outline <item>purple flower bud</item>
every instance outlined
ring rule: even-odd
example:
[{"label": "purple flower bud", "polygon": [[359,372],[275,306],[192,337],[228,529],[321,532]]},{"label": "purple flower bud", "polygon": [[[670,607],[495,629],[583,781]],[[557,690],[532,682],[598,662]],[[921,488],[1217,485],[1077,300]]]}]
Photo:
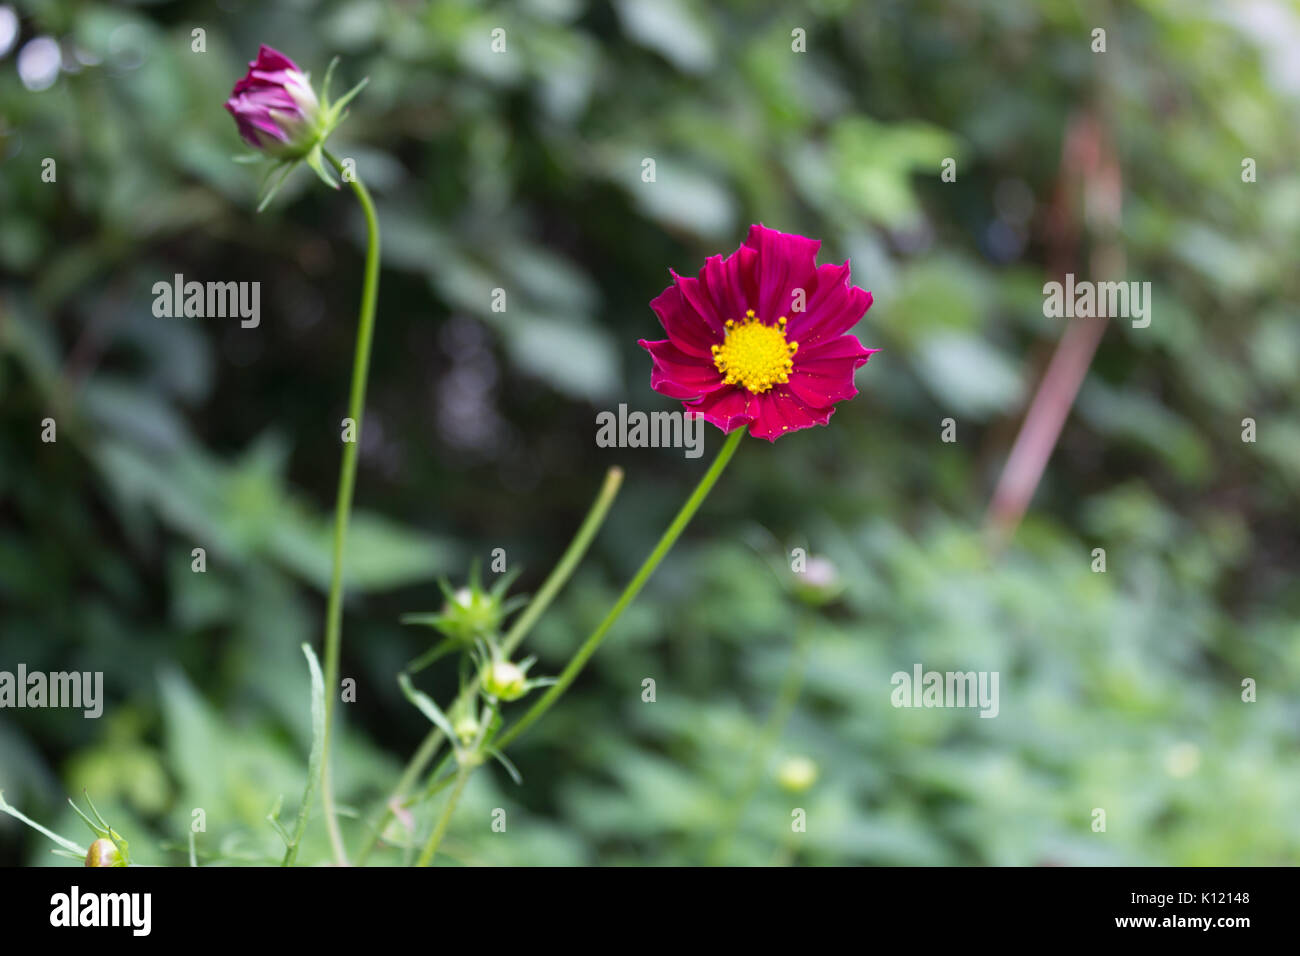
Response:
[{"label": "purple flower bud", "polygon": [[323,116],[321,106],[307,76],[285,55],[265,45],[260,45],[256,61],[251,62],[247,75],[237,82],[225,107],[236,120],[241,137],[252,146],[278,156],[303,155],[321,140]]}]

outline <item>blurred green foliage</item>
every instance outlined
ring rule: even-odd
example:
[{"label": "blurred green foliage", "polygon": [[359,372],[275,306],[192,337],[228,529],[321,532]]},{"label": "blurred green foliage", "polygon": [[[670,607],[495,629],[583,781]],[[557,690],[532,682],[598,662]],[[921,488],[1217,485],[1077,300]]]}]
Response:
[{"label": "blurred green foliage", "polygon": [[[587,563],[530,642],[553,674],[601,616],[704,466],[668,449],[613,452],[594,447],[594,411],[621,403],[664,409],[635,340],[658,331],[646,303],[678,272],[737,246],[751,220],[823,238],[823,260],[852,258],[855,281],[876,295],[858,337],[881,348],[828,428],[746,445],[688,535],[560,706],[512,751],[525,785],[494,768],[473,777],[445,851],[478,863],[702,863],[729,821],[755,739],[804,633],[811,647],[805,689],[775,752],[815,759],[819,782],[795,799],[766,778],[738,822],[731,863],[1294,864],[1300,851],[1300,633],[1296,501],[1300,486],[1300,178],[1294,162],[1300,13],[1294,4],[1213,5],[956,0],[712,3],[685,0],[135,3],[29,0],[0,82],[0,668],[104,670],[105,717],[27,710],[0,713],[0,790],[31,816],[74,833],[64,796],[87,790],[142,863],[183,863],[193,808],[206,811],[200,854],[271,861],[283,851],[265,817],[277,796],[298,800],[311,739],[303,640],[319,646],[329,527],[365,236],[355,204],[299,171],[265,215],[252,214],[257,182],[221,103],[262,41],[319,75],[340,54],[338,88],[372,77],[334,143],[375,192],[384,233],[384,275],[350,564],[342,675],[358,680],[336,760],[340,799],[364,810],[387,791],[428,724],[402,700],[393,673],[428,641],[397,618],[440,603],[433,581],[502,546],[533,589],[561,551],[609,463],[627,467],[629,482]],[[991,556],[979,530],[992,487],[1061,322],[1042,317],[1051,209],[1069,119],[1087,110],[1103,117],[1122,165],[1125,277],[1154,284],[1151,327],[1111,323],[1025,523],[1006,552]],[[1001,672],[1001,716],[890,707],[890,674],[913,666]],[[151,285],[178,272],[188,279],[262,282],[262,324],[153,317]],[[817,612],[799,610],[767,568],[797,545],[834,560],[847,586],[841,602]],[[16,68],[19,48],[40,34],[60,41],[66,70],[49,90],[27,90]],[[0,818],[0,861],[51,863],[47,842]],[[326,855],[317,815],[300,860]],[[791,805],[808,810],[808,833],[789,837]],[[487,827],[493,807],[508,810],[508,839]],[[958,420],[958,443],[939,442],[940,419]],[[58,443],[39,441],[44,417],[58,420]],[[1107,549],[1108,573],[1091,573],[1092,548]],[[1258,680],[1258,703],[1241,702],[1242,678]],[[192,548],[207,549],[207,573],[191,573]],[[957,159],[957,182],[940,182],[943,158]],[[1258,421],[1258,442],[1241,442],[1244,417]],[[57,160],[57,182],[41,182],[42,158]],[[1258,182],[1242,183],[1242,158],[1257,161]],[[1107,29],[1107,53],[1089,49],[1096,26]],[[1095,807],[1107,810],[1107,833],[1090,830]]]}]

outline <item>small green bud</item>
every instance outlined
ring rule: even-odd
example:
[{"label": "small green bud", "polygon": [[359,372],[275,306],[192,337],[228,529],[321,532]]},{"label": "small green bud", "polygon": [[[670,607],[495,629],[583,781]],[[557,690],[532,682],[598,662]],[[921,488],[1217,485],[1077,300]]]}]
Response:
[{"label": "small green bud", "polygon": [[808,558],[805,571],[795,574],[794,588],[797,597],[808,605],[817,606],[828,604],[836,600],[844,590],[845,586],[834,564],[826,558],[815,556]]},{"label": "small green bud", "polygon": [[476,646],[480,640],[493,646],[503,621],[519,607],[527,603],[525,596],[506,597],[506,593],[516,574],[504,573],[489,589],[481,587],[476,568],[471,571],[469,584],[453,591],[445,581],[439,583],[446,599],[440,611],[433,613],[422,612],[403,615],[403,623],[430,626],[456,644],[468,647]]},{"label": "small green bud", "polygon": [[804,756],[794,756],[784,759],[776,771],[777,783],[786,791],[792,793],[803,793],[810,789],[815,783],[819,774],[816,764],[810,759]]},{"label": "small green bud", "polygon": [[463,746],[469,746],[477,739],[480,729],[480,723],[471,715],[465,715],[454,721],[453,728],[458,738]]},{"label": "small green bud", "polygon": [[518,666],[508,661],[495,661],[486,670],[483,680],[483,687],[488,694],[505,701],[513,701],[523,696],[527,690],[527,680],[525,672]]},{"label": "small green bud", "polygon": [[110,839],[100,838],[91,844],[85,859],[85,867],[113,867],[126,865],[118,849]]}]

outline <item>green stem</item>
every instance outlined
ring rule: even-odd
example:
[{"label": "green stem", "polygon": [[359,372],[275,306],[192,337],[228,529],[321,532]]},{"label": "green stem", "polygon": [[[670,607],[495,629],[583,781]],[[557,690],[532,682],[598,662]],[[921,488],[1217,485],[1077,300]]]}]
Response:
[{"label": "green stem", "polygon": [[[623,475],[622,469],[614,466],[608,470],[601,488],[586,517],[565,552],[536,595],[515,622],[503,640],[502,649],[508,657],[524,639],[536,620],[542,615],[577,567],[604,521],[621,486]],[[407,765],[377,824],[371,828],[369,836],[358,857],[358,864],[363,863],[373,851],[392,814],[393,805],[401,803],[435,755],[444,738],[442,732],[434,727],[428,734]],[[456,710],[472,699],[478,691],[478,676],[458,696],[451,709]]]},{"label": "green stem", "polygon": [[349,179],[365,216],[368,242],[348,410],[348,416],[354,423],[353,441],[344,443],[334,525],[332,567],[328,600],[324,651],[325,725],[321,780],[324,814],[336,864],[345,866],[348,862],[337,816],[332,783],[331,739],[339,673],[342,626],[344,555],[353,496],[377,301],[380,241],[378,220],[368,191],[355,175],[346,174],[339,160],[327,151],[324,155],[345,179]]},{"label": "green stem", "polygon": [[775,704],[757,739],[742,784],[734,798],[729,801],[729,816],[710,852],[710,866],[723,865],[728,850],[743,817],[745,809],[759,788],[767,761],[794,709],[802,688],[810,646],[809,636],[810,624],[804,620],[798,637],[791,665],[787,670]]},{"label": "green stem", "polygon": [[[439,769],[430,775],[430,782],[424,791],[417,796],[409,799],[403,807],[408,807],[416,805],[430,799],[446,787],[453,780],[455,775],[450,775],[439,777],[443,763],[440,762]],[[454,756],[450,751],[444,761]]]},{"label": "green stem", "polygon": [[[489,740],[488,745],[500,752],[551,707],[578,675],[587,661],[595,652],[612,626],[634,599],[694,516],[730,460],[747,429],[743,426],[731,433],[708,470],[610,611],[579,649],[554,684],[499,740]],[[456,783],[435,829],[417,864],[424,867],[432,860],[473,767],[473,761],[463,761]],[[477,754],[482,752],[481,734],[473,752]]]},{"label": "green stem", "polygon": [[473,770],[481,760],[482,747],[489,728],[499,717],[499,711],[493,699],[489,698],[487,703],[493,715],[484,720],[472,745],[463,754],[457,751],[457,758],[460,762],[453,789],[429,839],[417,861],[417,866],[425,867],[430,864],[445,834],[465,786]]},{"label": "green stem", "polygon": [[432,833],[417,862],[417,866],[424,867],[429,865],[446,831],[471,772],[471,766],[467,763],[463,763],[458,770],[454,787]]},{"label": "green stem", "polygon": [[608,471],[603,485],[587,517],[559,562],[536,595],[508,631],[502,643],[502,653],[508,658],[523,640],[531,628],[545,611],[581,561],[592,539],[604,520],[611,505],[621,486],[623,475],[622,468],[612,467]]},{"label": "green stem", "polygon": [[748,428],[740,427],[730,434],[710,467],[656,545],[606,616],[586,640],[551,687],[500,739],[491,742],[496,749],[503,750],[543,715],[569,687],[601,644],[609,630],[639,593],[641,589],[682,533],[711,490],[735,452]]}]

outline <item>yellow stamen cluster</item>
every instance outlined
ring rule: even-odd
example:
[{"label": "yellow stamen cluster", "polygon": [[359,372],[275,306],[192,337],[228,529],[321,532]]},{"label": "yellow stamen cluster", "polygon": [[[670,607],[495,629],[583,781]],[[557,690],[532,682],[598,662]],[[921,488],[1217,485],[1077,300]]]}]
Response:
[{"label": "yellow stamen cluster", "polygon": [[725,377],[726,385],[739,384],[755,394],[765,392],[775,385],[787,383],[793,366],[792,359],[798,348],[798,342],[787,342],[785,334],[787,317],[780,317],[776,326],[761,323],[753,310],[748,310],[744,321],[727,320],[725,344],[711,346],[715,366]]}]

